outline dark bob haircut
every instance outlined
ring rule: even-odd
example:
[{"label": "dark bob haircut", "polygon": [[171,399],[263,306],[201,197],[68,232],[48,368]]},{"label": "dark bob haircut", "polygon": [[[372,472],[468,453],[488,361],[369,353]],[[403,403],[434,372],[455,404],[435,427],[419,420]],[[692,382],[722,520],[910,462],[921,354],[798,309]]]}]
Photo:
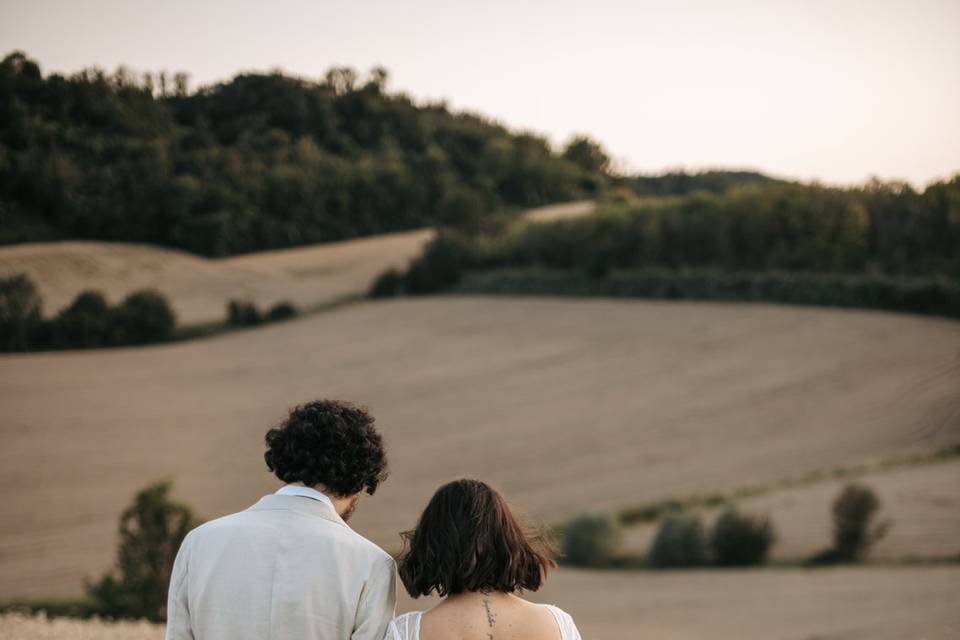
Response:
[{"label": "dark bob haircut", "polygon": [[266,432],[265,440],[268,448],[264,455],[267,466],[281,480],[287,483],[301,482],[308,486],[322,485],[338,497],[346,497],[362,491],[373,494],[387,475],[387,462],[382,438],[373,426],[374,418],[365,410],[345,402],[320,400],[293,408],[284,422]]},{"label": "dark bob haircut", "polygon": [[505,499],[494,489],[479,480],[461,479],[447,484],[438,489],[423,512],[415,529],[402,533],[404,549],[398,561],[399,575],[408,593],[415,598],[436,591],[440,597],[466,592],[498,592],[537,591],[542,584],[549,568],[556,566],[553,545],[540,533],[526,531],[512,513]]}]

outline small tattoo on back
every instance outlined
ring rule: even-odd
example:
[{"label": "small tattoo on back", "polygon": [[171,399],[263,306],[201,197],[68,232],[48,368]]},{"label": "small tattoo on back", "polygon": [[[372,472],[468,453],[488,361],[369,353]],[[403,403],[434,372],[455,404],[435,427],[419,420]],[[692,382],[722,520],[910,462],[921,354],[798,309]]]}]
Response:
[{"label": "small tattoo on back", "polygon": [[495,624],[496,620],[496,615],[491,611],[489,601],[487,598],[484,598],[483,603],[485,610],[488,624],[489,628],[488,637],[489,640],[493,640],[494,637],[493,632],[493,628]]}]

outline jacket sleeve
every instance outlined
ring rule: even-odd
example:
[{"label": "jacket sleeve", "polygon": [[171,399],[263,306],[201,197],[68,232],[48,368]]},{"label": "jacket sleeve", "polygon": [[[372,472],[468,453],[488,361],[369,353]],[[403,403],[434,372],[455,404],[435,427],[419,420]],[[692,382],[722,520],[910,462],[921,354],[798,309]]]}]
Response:
[{"label": "jacket sleeve", "polygon": [[172,572],[168,595],[167,614],[167,622],[165,640],[194,640],[188,604],[188,561],[190,550],[190,534],[185,538],[176,556]]},{"label": "jacket sleeve", "polygon": [[396,564],[391,556],[383,556],[375,565],[361,595],[353,632],[350,640],[383,640],[387,632],[389,624],[395,615],[396,601]]}]

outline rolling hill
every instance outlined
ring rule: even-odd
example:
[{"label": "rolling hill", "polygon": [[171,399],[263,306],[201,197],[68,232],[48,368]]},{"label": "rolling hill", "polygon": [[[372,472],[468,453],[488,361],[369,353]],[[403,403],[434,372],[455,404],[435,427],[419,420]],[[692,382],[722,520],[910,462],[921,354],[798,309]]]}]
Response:
[{"label": "rolling hill", "polygon": [[98,574],[111,564],[117,515],[137,489],[159,478],[174,478],[176,493],[208,518],[242,508],[277,486],[262,464],[263,434],[293,404],[319,397],[345,398],[371,407],[390,447],[392,477],[375,497],[363,499],[355,527],[389,550],[398,548],[398,531],[411,526],[427,498],[440,483],[462,475],[487,478],[539,518],[554,523],[586,510],[623,508],[663,498],[728,489],[895,455],[935,450],[960,440],[960,327],[952,321],[896,314],[747,304],[452,297],[361,303],[290,322],[190,343],[97,352],[21,354],[0,356],[0,403],[2,407],[0,470],[4,506],[0,520],[0,598],[78,593],[84,577]]},{"label": "rolling hill", "polygon": [[[71,241],[0,246],[0,277],[22,272],[28,274],[37,285],[45,303],[45,315],[52,315],[70,303],[77,294],[86,289],[101,290],[113,303],[139,288],[156,288],[169,298],[181,323],[190,324],[224,319],[226,303],[231,299],[251,300],[265,307],[285,299],[303,308],[366,292],[375,277],[390,267],[404,267],[433,236],[433,230],[423,229],[305,247],[259,252],[219,259],[208,259],[177,250],[148,245],[89,241]],[[593,203],[584,201],[532,209],[526,215],[533,220],[547,220],[587,214],[593,210]]]}]

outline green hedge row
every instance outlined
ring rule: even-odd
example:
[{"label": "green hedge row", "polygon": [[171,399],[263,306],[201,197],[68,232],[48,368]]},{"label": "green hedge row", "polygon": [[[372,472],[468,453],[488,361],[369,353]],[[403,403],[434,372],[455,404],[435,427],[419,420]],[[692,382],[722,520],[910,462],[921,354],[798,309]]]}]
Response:
[{"label": "green hedge row", "polygon": [[650,269],[614,271],[600,278],[592,278],[578,270],[510,269],[464,272],[458,283],[446,290],[458,293],[483,294],[592,296],[634,298],[723,300],[730,301],[763,301],[826,306],[881,309],[960,318],[960,284],[945,277],[908,278],[874,275],[768,272],[728,272],[710,269]]}]

